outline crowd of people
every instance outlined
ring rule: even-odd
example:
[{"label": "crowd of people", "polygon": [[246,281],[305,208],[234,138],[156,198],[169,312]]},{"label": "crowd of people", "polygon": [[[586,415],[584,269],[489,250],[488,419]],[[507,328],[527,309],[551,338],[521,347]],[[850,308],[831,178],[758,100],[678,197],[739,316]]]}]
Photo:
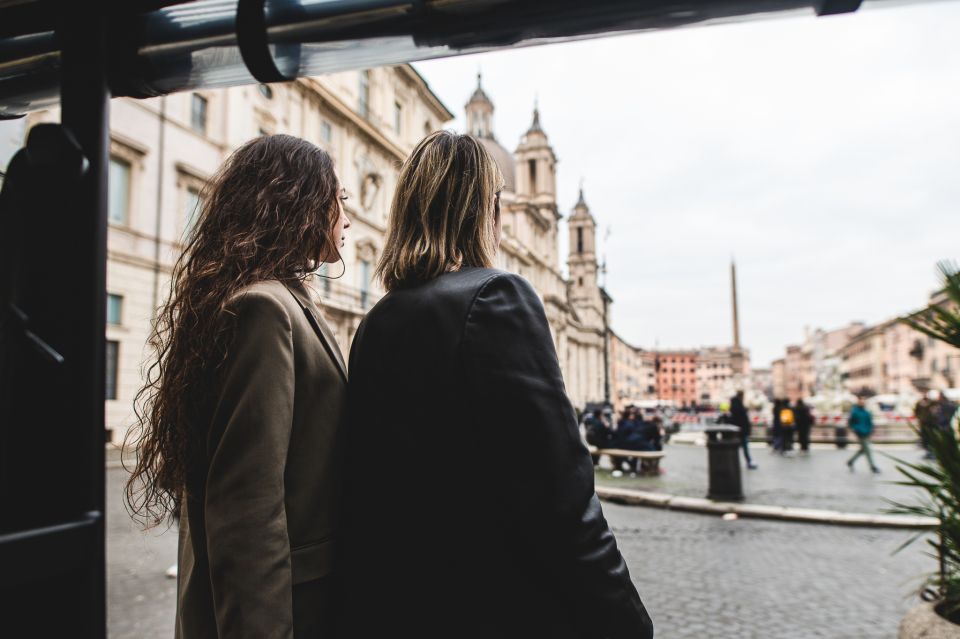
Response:
[{"label": "crowd of people", "polygon": [[[801,455],[809,455],[812,428],[814,424],[814,417],[809,405],[801,398],[793,402],[785,399],[774,399],[770,424],[769,441],[772,452],[785,456],[790,455],[796,442]],[[936,430],[949,433],[950,437],[956,438],[954,422],[956,418],[958,405],[941,392],[931,391],[920,399],[914,410],[917,425],[927,459],[932,458],[929,446],[932,431]],[[872,415],[865,405],[865,398],[860,396],[847,417],[846,427],[857,439],[860,448],[846,463],[852,472],[856,462],[861,456],[865,458],[872,472],[879,473],[879,468],[874,461],[871,444],[874,427]],[[751,422],[743,401],[743,392],[738,392],[729,402],[721,405],[721,416],[717,421],[739,426],[745,460],[749,469],[758,468],[751,458],[748,444],[751,430]]]},{"label": "crowd of people", "polygon": [[[662,450],[664,434],[662,419],[657,415],[645,416],[642,410],[630,404],[621,413],[620,417],[614,422],[612,410],[597,408],[587,415],[583,422],[587,443],[599,449],[616,449],[643,452],[658,451]],[[621,473],[625,470],[633,474],[637,472],[638,458],[613,458],[614,473]],[[594,467],[599,463],[599,455],[593,454]]]},{"label": "crowd of people", "polygon": [[809,406],[801,399],[791,402],[787,399],[774,399],[771,425],[772,447],[777,454],[785,455],[794,450],[794,441],[796,440],[801,454],[809,454],[810,442],[810,436],[814,420]]},{"label": "crowd of people", "polygon": [[[659,415],[644,415],[643,410],[629,404],[616,420],[610,407],[597,408],[587,412],[583,424],[587,443],[599,449],[612,449],[646,451],[661,451],[664,437],[663,421]],[[810,454],[811,435],[815,420],[811,407],[802,398],[792,401],[786,398],[774,399],[767,440],[772,453],[783,456],[800,455],[805,456]],[[916,422],[927,458],[933,458],[928,445],[934,430],[946,432],[956,440],[957,404],[949,399],[944,393],[931,391],[922,397],[914,409]],[[871,441],[874,431],[873,417],[865,404],[865,398],[861,396],[850,410],[844,426],[838,426],[837,441],[846,441],[848,433],[856,437],[858,449],[846,462],[852,472],[858,460],[863,456],[873,473],[881,473],[873,457]],[[752,428],[752,422],[741,390],[728,401],[720,404],[720,414],[716,422],[736,426],[739,430],[742,449],[747,468],[753,470],[759,468],[752,458],[749,445]],[[615,473],[619,475],[625,470],[632,473],[637,472],[637,458],[613,459]],[[599,463],[599,455],[593,455],[594,466]]]}]

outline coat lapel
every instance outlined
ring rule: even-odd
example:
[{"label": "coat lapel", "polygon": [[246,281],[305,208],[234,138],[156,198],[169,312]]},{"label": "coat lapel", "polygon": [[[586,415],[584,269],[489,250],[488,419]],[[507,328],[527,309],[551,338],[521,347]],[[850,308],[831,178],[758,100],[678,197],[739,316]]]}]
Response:
[{"label": "coat lapel", "polygon": [[335,363],[343,378],[347,380],[347,372],[345,363],[337,341],[326,323],[320,315],[316,303],[307,290],[304,284],[298,281],[285,283],[288,289],[301,307],[314,330],[317,334],[331,358]]}]

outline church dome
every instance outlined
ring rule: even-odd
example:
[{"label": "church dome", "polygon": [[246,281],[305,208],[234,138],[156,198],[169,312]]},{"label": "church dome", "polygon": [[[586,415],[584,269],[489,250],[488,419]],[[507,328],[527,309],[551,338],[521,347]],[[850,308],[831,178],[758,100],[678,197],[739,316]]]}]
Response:
[{"label": "church dome", "polygon": [[481,75],[477,73],[477,87],[470,99],[465,106],[468,133],[478,139],[497,164],[503,176],[504,182],[504,191],[515,193],[515,161],[512,153],[497,142],[493,130],[493,116],[495,108],[493,102],[482,88],[481,83]]},{"label": "church dome", "polygon": [[502,174],[504,182],[504,191],[514,193],[515,191],[515,160],[512,153],[502,146],[493,137],[479,137],[479,141],[496,162]]}]

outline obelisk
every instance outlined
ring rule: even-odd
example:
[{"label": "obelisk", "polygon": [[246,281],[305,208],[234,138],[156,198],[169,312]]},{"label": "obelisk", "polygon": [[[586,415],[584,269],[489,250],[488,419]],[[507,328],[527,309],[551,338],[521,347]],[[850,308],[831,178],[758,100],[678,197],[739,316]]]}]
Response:
[{"label": "obelisk", "polygon": [[736,269],[735,262],[732,258],[731,263],[731,282],[732,304],[733,334],[733,343],[731,351],[731,367],[735,376],[744,374],[744,361],[740,341],[738,308]]}]

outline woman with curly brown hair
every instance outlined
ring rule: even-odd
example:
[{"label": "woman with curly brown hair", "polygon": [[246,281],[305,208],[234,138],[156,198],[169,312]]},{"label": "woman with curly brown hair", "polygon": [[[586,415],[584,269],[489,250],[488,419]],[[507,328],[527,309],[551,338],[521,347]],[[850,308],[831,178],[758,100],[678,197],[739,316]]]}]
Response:
[{"label": "woman with curly brown hair", "polygon": [[200,217],[173,272],[170,298],[160,311],[150,343],[156,356],[137,401],[138,426],[129,435],[138,457],[126,493],[131,512],[149,526],[178,517],[180,530],[176,634],[177,638],[311,637],[324,635],[331,624],[331,558],[337,535],[340,482],[338,445],[344,413],[346,374],[342,356],[304,280],[324,262],[339,262],[344,230],[349,227],[341,202],[345,197],[329,155],[309,142],[288,135],[258,137],[235,152],[206,187]]}]

